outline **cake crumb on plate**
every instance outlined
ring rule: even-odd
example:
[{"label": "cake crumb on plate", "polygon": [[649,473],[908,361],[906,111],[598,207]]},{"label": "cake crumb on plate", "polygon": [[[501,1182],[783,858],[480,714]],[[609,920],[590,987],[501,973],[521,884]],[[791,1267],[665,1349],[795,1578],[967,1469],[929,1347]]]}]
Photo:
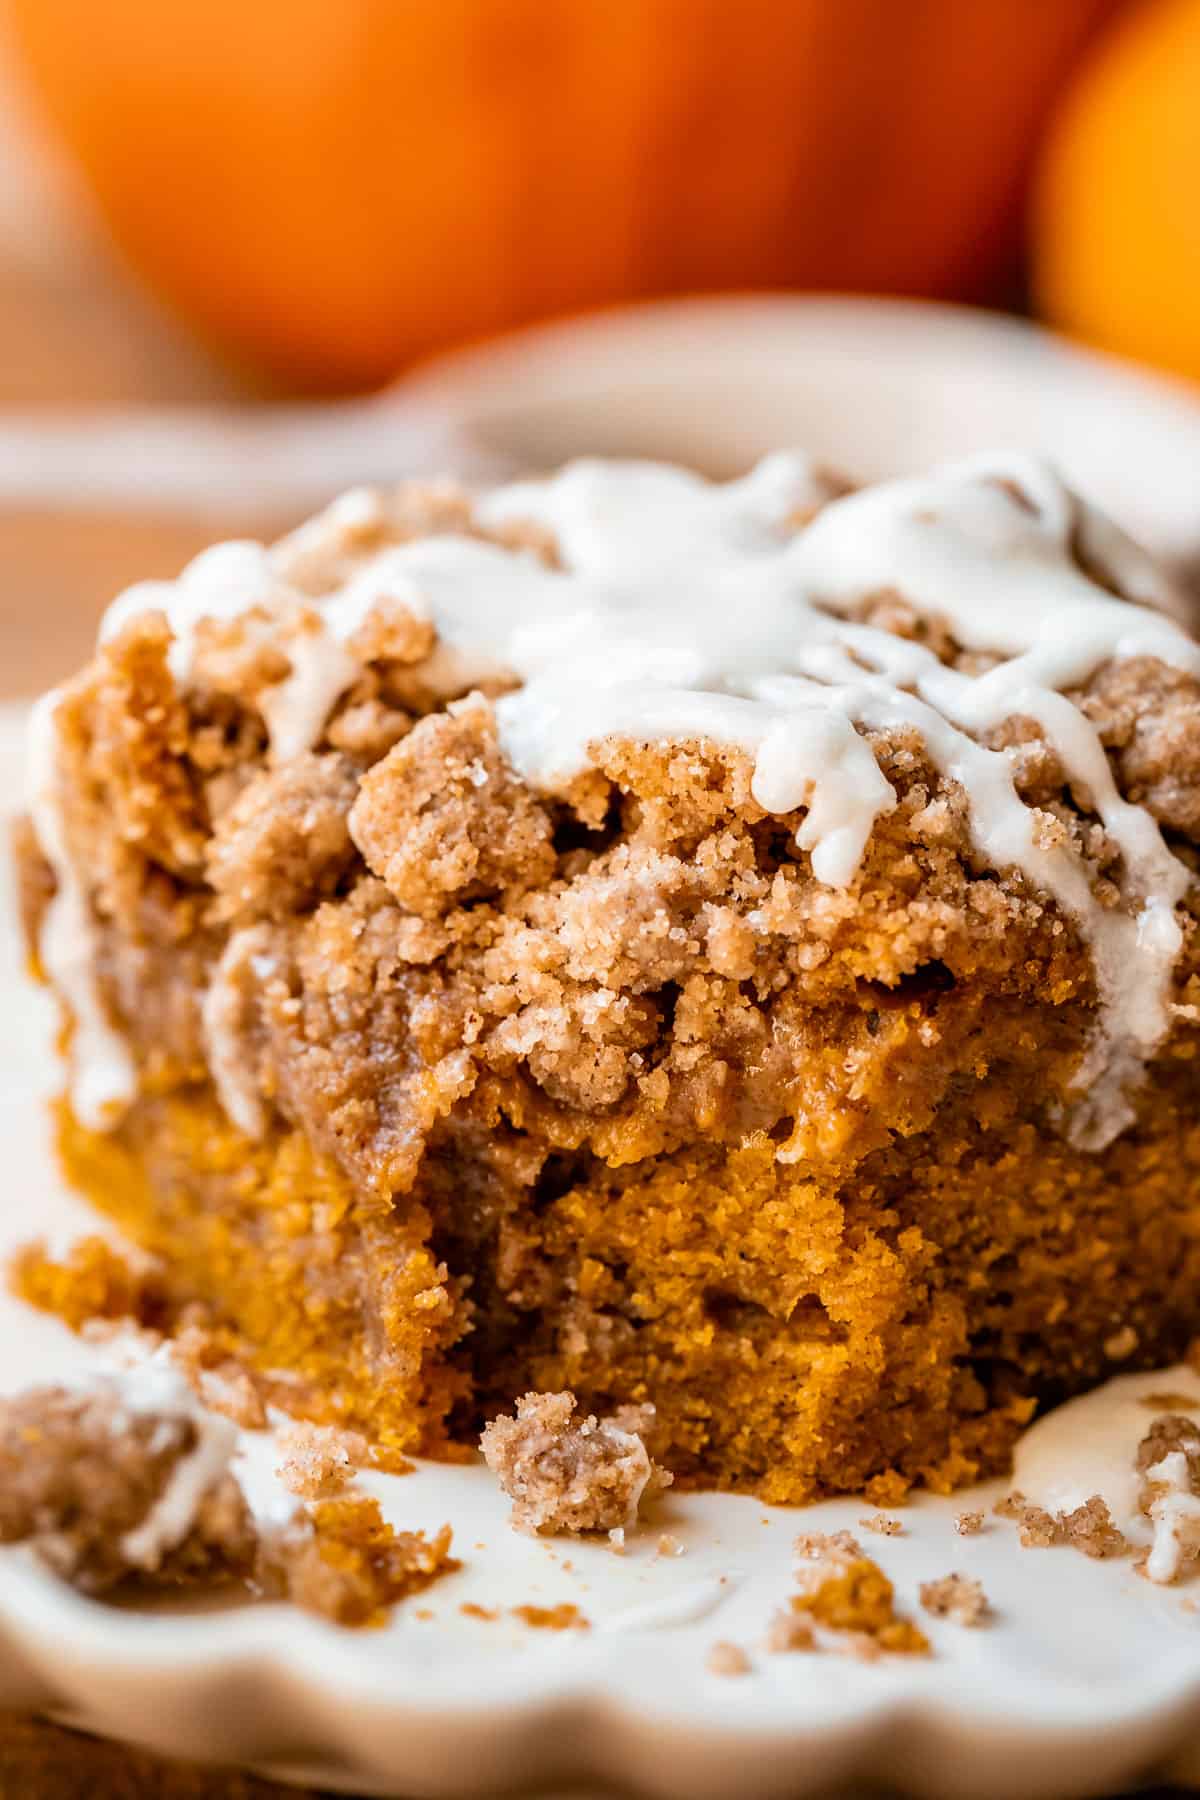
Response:
[{"label": "cake crumb on plate", "polygon": [[901,1534],[904,1528],[901,1520],[880,1512],[859,1519],[859,1526],[881,1536],[893,1536]]},{"label": "cake crumb on plate", "polygon": [[526,1603],[512,1608],[513,1615],[532,1628],[556,1631],[577,1630],[585,1631],[590,1629],[590,1621],[574,1603],[563,1603],[549,1607]]},{"label": "cake crumb on plate", "polygon": [[721,1677],[739,1677],[752,1673],[752,1662],[745,1650],[739,1645],[727,1640],[718,1640],[710,1649],[706,1662],[708,1673]]},{"label": "cake crumb on plate", "polygon": [[794,1599],[788,1607],[778,1610],[771,1619],[765,1639],[765,1648],[772,1654],[813,1651],[818,1647],[811,1618],[795,1610]]},{"label": "cake crumb on plate", "polygon": [[926,1611],[937,1617],[947,1618],[964,1627],[977,1627],[987,1622],[992,1615],[990,1603],[979,1580],[952,1572],[943,1577],[922,1583],[919,1589],[919,1600]]},{"label": "cake crumb on plate", "polygon": [[355,1492],[312,1503],[280,1532],[264,1538],[260,1568],[266,1590],[346,1627],[384,1624],[390,1607],[461,1566],[450,1554],[452,1533],[446,1524],[430,1539],[422,1532],[398,1531],[384,1520],[377,1500]]},{"label": "cake crumb on plate", "polygon": [[651,1459],[644,1438],[655,1418],[652,1407],[625,1407],[602,1419],[579,1413],[572,1392],[524,1395],[517,1403],[516,1416],[500,1415],[485,1428],[480,1441],[485,1459],[513,1504],[510,1521],[514,1529],[532,1534],[608,1532],[614,1548],[623,1549],[625,1530],[636,1522],[640,1504],[671,1485],[672,1477]]},{"label": "cake crumb on plate", "polygon": [[857,1539],[848,1531],[840,1530],[831,1534],[816,1532],[800,1532],[793,1541],[793,1550],[800,1559],[811,1561],[824,1561],[835,1556],[855,1557],[862,1554],[861,1547]]},{"label": "cake crumb on plate", "polygon": [[893,1584],[874,1560],[866,1556],[850,1534],[842,1531],[825,1538],[821,1549],[821,1534],[806,1534],[796,1542],[807,1546],[796,1576],[802,1591],[790,1603],[795,1612],[809,1615],[814,1623],[838,1634],[850,1634],[868,1639],[879,1653],[928,1654],[931,1645],[916,1624],[895,1610]]},{"label": "cake crumb on plate", "polygon": [[1109,1507],[1101,1495],[1094,1494],[1069,1512],[1052,1512],[1027,1500],[1023,1493],[1015,1490],[995,1503],[993,1513],[1016,1522],[1021,1545],[1025,1548],[1071,1547],[1094,1559],[1104,1559],[1125,1554],[1129,1548],[1128,1541],[1113,1520]]},{"label": "cake crumb on plate", "polygon": [[51,1569],[83,1592],[102,1595],[130,1577],[157,1586],[248,1577],[254,1566],[258,1534],[231,1466],[237,1433],[227,1421],[204,1415],[179,1373],[162,1364],[135,1374],[98,1374],[85,1384],[34,1388],[0,1402],[0,1543],[27,1542]]},{"label": "cake crumb on plate", "polygon": [[326,1499],[342,1493],[352,1481],[357,1470],[367,1463],[369,1455],[368,1443],[359,1433],[342,1429],[299,1423],[288,1428],[278,1440],[284,1457],[275,1472],[289,1492],[308,1499]]}]

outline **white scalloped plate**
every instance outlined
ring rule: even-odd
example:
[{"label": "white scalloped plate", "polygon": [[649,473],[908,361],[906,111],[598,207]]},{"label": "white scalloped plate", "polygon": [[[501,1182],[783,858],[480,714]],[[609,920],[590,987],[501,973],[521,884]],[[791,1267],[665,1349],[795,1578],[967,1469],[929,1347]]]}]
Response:
[{"label": "white scalloped plate", "polygon": [[[1153,1590],[1124,1564],[1094,1564],[1069,1551],[1020,1552],[1011,1527],[995,1521],[978,1537],[959,1539],[951,1521],[966,1505],[989,1507],[1001,1484],[947,1501],[924,1497],[905,1511],[902,1537],[867,1540],[911,1609],[919,1581],[957,1568],[980,1577],[999,1611],[995,1624],[978,1632],[928,1621],[936,1657],[867,1665],[831,1655],[767,1656],[757,1648],[771,1613],[790,1589],[791,1541],[797,1529],[857,1528],[866,1506],[847,1501],[793,1513],[726,1496],[668,1497],[622,1558],[600,1544],[536,1542],[514,1535],[486,1470],[424,1464],[414,1475],[372,1482],[395,1522],[417,1527],[452,1522],[464,1569],[401,1608],[385,1631],[349,1634],[280,1606],[145,1611],[105,1608],[77,1597],[18,1551],[0,1552],[0,1706],[46,1708],[98,1732],[186,1758],[241,1762],[360,1793],[455,1796],[601,1781],[664,1797],[807,1795],[850,1780],[884,1780],[927,1796],[1059,1796],[1128,1783],[1153,1768],[1183,1775],[1200,1760],[1200,1615],[1187,1592]],[[7,880],[0,923],[0,1124],[7,1172],[0,1249],[41,1233],[60,1243],[96,1223],[60,1185],[49,1154],[43,1104],[52,1078],[48,1006],[22,979]],[[86,1354],[63,1327],[0,1297],[0,1387],[8,1390],[70,1372]],[[486,1623],[462,1614],[464,1600],[495,1608],[573,1601],[592,1622],[589,1632],[532,1631],[505,1615]],[[0,811],[11,811],[19,798],[20,714],[0,708]],[[724,1680],[705,1671],[708,1650],[721,1637],[751,1649],[754,1673]],[[245,1453],[257,1482],[271,1483],[271,1440],[256,1435]],[[668,1529],[687,1546],[682,1557],[659,1554],[657,1534]]]},{"label": "white scalloped plate", "polygon": [[[91,1729],[177,1756],[243,1763],[357,1793],[461,1796],[602,1782],[669,1797],[808,1795],[849,1782],[885,1782],[925,1796],[1052,1796],[1102,1791],[1153,1773],[1200,1778],[1200,1609],[1200,1592],[1154,1590],[1125,1563],[1094,1564],[1069,1551],[1022,1552],[1006,1524],[960,1540],[951,1521],[966,1506],[988,1507],[1001,1486],[906,1508],[903,1536],[867,1540],[912,1610],[920,1581],[956,1568],[981,1578],[999,1616],[980,1632],[930,1621],[935,1658],[864,1665],[835,1656],[766,1656],[756,1646],[789,1585],[795,1531],[857,1526],[865,1506],[847,1501],[790,1514],[730,1496],[669,1496],[623,1558],[598,1545],[531,1542],[513,1535],[487,1471],[424,1465],[413,1476],[373,1483],[396,1524],[453,1527],[463,1570],[400,1609],[386,1631],[350,1635],[281,1607],[145,1612],[99,1608],[53,1582],[20,1551],[0,1555],[0,1705],[48,1708]],[[620,427],[627,447],[683,454],[687,431],[721,412],[729,461],[797,434],[807,408],[819,449],[868,473],[900,463],[904,431],[930,455],[959,449],[973,411],[1000,438],[1008,368],[1012,409],[1042,393],[1040,436],[1078,447],[1076,478],[1105,498],[1119,498],[1134,441],[1139,487],[1154,442],[1173,445],[1168,474],[1151,480],[1151,536],[1172,549],[1197,540],[1200,415],[1176,392],[1012,326],[934,309],[783,301],[662,309],[513,344],[490,360],[458,358],[411,388],[517,454],[519,410],[550,461],[560,435],[599,448]],[[47,1145],[43,1102],[52,1082],[49,1008],[21,976],[6,873],[0,898],[0,1125],[8,1174],[0,1216],[0,1250],[38,1233],[64,1240],[96,1225],[58,1181]],[[66,1374],[83,1354],[63,1328],[0,1295],[0,1389]],[[495,1608],[574,1601],[592,1630],[553,1634],[462,1615],[464,1601]],[[20,717],[0,707],[0,814],[20,803]],[[736,1680],[707,1674],[706,1656],[718,1637],[750,1648],[754,1673]],[[860,374],[876,395],[876,417],[834,427],[832,387],[855,396]],[[925,355],[942,361],[942,399],[914,413],[912,368]],[[758,398],[733,415],[711,403],[730,380]],[[258,1440],[246,1452],[258,1479],[270,1482],[271,1444]],[[766,366],[784,358],[787,396],[770,406]],[[661,1529],[684,1541],[681,1558],[656,1553]],[[642,443],[653,421],[673,439]],[[862,454],[837,454],[844,429]],[[671,392],[679,414],[661,422]]]}]

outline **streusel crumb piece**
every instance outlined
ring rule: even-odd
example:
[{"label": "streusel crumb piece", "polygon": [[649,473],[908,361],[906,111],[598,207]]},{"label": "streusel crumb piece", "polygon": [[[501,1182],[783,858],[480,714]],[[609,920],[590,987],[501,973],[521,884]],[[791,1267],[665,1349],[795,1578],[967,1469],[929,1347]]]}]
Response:
[{"label": "streusel crumb piece", "polygon": [[160,1586],[236,1580],[347,1625],[377,1624],[387,1607],[459,1565],[451,1558],[449,1526],[428,1540],[422,1533],[397,1532],[382,1519],[377,1502],[359,1493],[318,1500],[279,1529],[259,1531],[231,1466],[239,1439],[234,1424],[202,1407],[163,1347],[145,1366],[92,1376],[85,1385],[44,1387],[0,1401],[0,1543],[27,1542],[55,1572],[89,1594],[104,1594],[130,1578]]},{"label": "streusel crumb piece", "polygon": [[976,1535],[984,1530],[985,1522],[983,1511],[966,1511],[956,1516],[955,1523],[955,1529],[960,1536],[969,1536]]},{"label": "streusel crumb piece", "polygon": [[516,1416],[499,1416],[482,1432],[481,1445],[486,1462],[513,1503],[511,1521],[515,1529],[530,1533],[620,1531],[636,1522],[639,1504],[669,1486],[673,1477],[651,1460],[643,1436],[653,1424],[653,1407],[625,1407],[604,1420],[578,1414],[573,1393],[527,1394],[518,1402]]},{"label": "streusel crumb piece", "polygon": [[1014,1491],[997,1502],[993,1509],[997,1515],[1011,1519],[1017,1524],[1020,1543],[1027,1548],[1072,1547],[1093,1558],[1101,1559],[1122,1555],[1129,1549],[1128,1542],[1113,1520],[1107,1504],[1099,1494],[1093,1495],[1070,1512],[1053,1512],[1027,1501],[1022,1493]]},{"label": "streusel crumb piece", "polygon": [[991,1607],[981,1584],[976,1580],[953,1571],[944,1577],[921,1584],[919,1594],[921,1605],[934,1616],[947,1618],[964,1627],[979,1627],[991,1617]]},{"label": "streusel crumb piece", "polygon": [[308,1499],[327,1499],[341,1493],[349,1486],[357,1470],[368,1461],[369,1449],[366,1439],[356,1432],[301,1423],[290,1428],[279,1440],[285,1456],[276,1472],[289,1491]]},{"label": "streusel crumb piece", "polygon": [[727,1640],[718,1640],[711,1648],[706,1663],[708,1672],[719,1677],[740,1677],[752,1672],[751,1659],[741,1646]]},{"label": "streusel crumb piece", "polygon": [[816,1532],[801,1532],[793,1541],[793,1550],[802,1561],[823,1562],[835,1557],[855,1558],[862,1555],[861,1545],[849,1531],[841,1530],[831,1534]]},{"label": "streusel crumb piece", "polygon": [[1107,1503],[1098,1495],[1094,1495],[1071,1511],[1059,1515],[1064,1542],[1091,1558],[1102,1559],[1124,1555],[1129,1548],[1128,1541],[1113,1520]]},{"label": "streusel crumb piece", "polygon": [[143,1399],[122,1376],[98,1377],[85,1388],[41,1387],[0,1401],[0,1543],[27,1542],[55,1572],[86,1593],[103,1594],[131,1576],[161,1586],[246,1577],[254,1565],[257,1535],[240,1489],[229,1467],[237,1436],[227,1421],[202,1417],[181,1378],[177,1394],[166,1379],[158,1403]]},{"label": "streusel crumb piece", "polygon": [[883,1513],[876,1513],[860,1519],[859,1523],[862,1528],[882,1536],[894,1536],[902,1533],[903,1525],[901,1520]]}]

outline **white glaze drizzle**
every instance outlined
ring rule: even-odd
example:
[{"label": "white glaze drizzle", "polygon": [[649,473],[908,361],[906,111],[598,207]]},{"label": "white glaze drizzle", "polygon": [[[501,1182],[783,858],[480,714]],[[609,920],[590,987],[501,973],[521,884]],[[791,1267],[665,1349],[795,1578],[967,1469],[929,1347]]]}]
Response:
[{"label": "white glaze drizzle", "polygon": [[739,1574],[732,1573],[721,1576],[711,1575],[698,1578],[663,1596],[630,1607],[606,1619],[600,1627],[610,1633],[633,1633],[650,1630],[674,1630],[699,1622],[709,1617],[732,1596],[742,1579]]},{"label": "white glaze drizzle", "polygon": [[207,1065],[218,1097],[229,1120],[249,1139],[257,1141],[263,1136],[267,1122],[266,1110],[255,1070],[249,1056],[245,1029],[246,999],[244,973],[248,965],[258,964],[265,973],[271,959],[263,954],[266,934],[260,926],[252,926],[233,932],[213,972],[201,1004],[201,1021]]},{"label": "white glaze drizzle", "polygon": [[[993,868],[1018,868],[1077,922],[1093,953],[1101,1023],[1079,1074],[1073,1136],[1098,1148],[1130,1119],[1125,1091],[1167,1031],[1171,976],[1181,939],[1175,908],[1190,880],[1147,812],[1119,797],[1095,728],[1061,690],[1082,683],[1107,660],[1145,654],[1200,675],[1200,649],[1170,618],[1109,594],[1075,562],[1076,549],[1129,600],[1170,602],[1170,586],[1149,558],[1030,457],[992,456],[832,501],[802,530],[792,525],[826,496],[808,458],[780,453],[737,482],[714,485],[684,470],[639,463],[574,463],[555,477],[492,491],[476,509],[484,525],[537,524],[556,538],[562,567],[549,569],[534,554],[456,535],[419,539],[367,556],[340,590],[317,601],[288,584],[289,563],[320,545],[320,518],[271,552],[234,544],[199,557],[177,584],[146,584],[121,598],[107,616],[106,636],[147,605],[162,607],[176,633],[171,665],[184,685],[193,677],[196,623],[275,600],[292,673],[261,699],[275,761],[316,743],[331,708],[359,671],[348,642],[384,595],[434,623],[439,647],[421,673],[449,696],[496,676],[522,683],[494,703],[502,744],[514,767],[538,788],[554,792],[587,766],[595,743],[607,737],[702,737],[743,747],[755,756],[753,795],[771,813],[808,808],[796,834],[819,880],[838,886],[852,880],[875,822],[896,803],[862,731],[916,729],[940,772],[965,788],[976,849]],[[977,738],[1016,715],[1035,719],[1121,853],[1123,905],[1107,908],[1094,895],[1090,870],[1070,846],[1043,846],[1035,813],[1016,794],[1009,755],[985,748]],[[868,596],[886,589],[945,621],[963,647],[1004,658],[978,677],[945,667],[928,648],[847,618]],[[336,504],[324,517],[331,537],[345,527]]]},{"label": "white glaze drizzle", "polygon": [[1160,1490],[1147,1508],[1154,1528],[1153,1541],[1145,1563],[1145,1572],[1149,1580],[1165,1584],[1175,1580],[1200,1538],[1200,1498],[1192,1490],[1187,1456],[1179,1450],[1169,1453],[1146,1471],[1146,1480]]},{"label": "white glaze drizzle", "polygon": [[110,642],[130,621],[152,611],[161,611],[168,619],[174,639],[167,659],[177,680],[185,684],[191,676],[197,627],[205,620],[236,620],[257,605],[269,605],[282,591],[270,550],[255,541],[238,540],[212,546],[194,558],[175,581],[147,581],[134,584],[109,605],[100,625],[100,642]]},{"label": "white glaze drizzle", "polygon": [[55,690],[41,698],[32,711],[28,741],[28,801],[31,818],[41,849],[55,877],[56,890],[47,908],[39,936],[39,956],[47,976],[65,1004],[71,1019],[71,1102],[77,1117],[89,1129],[104,1130],[118,1119],[135,1093],[136,1081],[132,1058],[126,1043],[109,1019],[96,975],[96,927],[88,893],[68,849],[62,814],[55,715],[61,696]]}]

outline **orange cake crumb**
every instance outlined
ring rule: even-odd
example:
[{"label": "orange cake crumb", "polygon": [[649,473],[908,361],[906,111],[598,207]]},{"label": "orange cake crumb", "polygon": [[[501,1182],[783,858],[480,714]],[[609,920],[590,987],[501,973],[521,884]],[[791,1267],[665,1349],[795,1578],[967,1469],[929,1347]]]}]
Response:
[{"label": "orange cake crumb", "polygon": [[169,1305],[161,1268],[143,1258],[137,1267],[103,1238],[92,1235],[74,1242],[63,1260],[52,1257],[43,1242],[35,1241],[19,1249],[11,1258],[8,1270],[10,1287],[18,1297],[39,1310],[54,1314],[76,1333],[91,1321],[128,1319],[145,1329],[161,1329],[168,1315]]},{"label": "orange cake crumb", "polygon": [[931,1646],[916,1624],[895,1612],[893,1585],[876,1562],[864,1555],[849,1534],[840,1533],[826,1540],[822,1551],[811,1536],[796,1575],[803,1590],[790,1601],[792,1609],[833,1632],[862,1636],[883,1653],[927,1654]]},{"label": "orange cake crumb", "polygon": [[385,1623],[388,1608],[462,1566],[450,1554],[452,1535],[448,1524],[428,1539],[423,1532],[397,1531],[383,1519],[377,1500],[359,1493],[315,1502],[286,1529],[265,1543],[259,1573],[287,1599],[340,1625],[361,1627]]},{"label": "orange cake crumb", "polygon": [[316,1501],[281,1527],[257,1528],[232,1468],[238,1437],[232,1423],[200,1405],[180,1371],[159,1353],[148,1362],[113,1371],[100,1370],[77,1386],[37,1388],[0,1401],[0,1543],[27,1542],[53,1570],[85,1592],[102,1595],[128,1581],[173,1586],[236,1580],[257,1592],[279,1596],[346,1626],[380,1623],[388,1607],[456,1568],[448,1525],[428,1540],[422,1532],[398,1532],[383,1520],[377,1501],[355,1492]]},{"label": "orange cake crumb", "polygon": [[527,1603],[511,1608],[514,1615],[531,1628],[557,1631],[590,1629],[590,1622],[574,1603],[563,1603],[550,1607]]}]

